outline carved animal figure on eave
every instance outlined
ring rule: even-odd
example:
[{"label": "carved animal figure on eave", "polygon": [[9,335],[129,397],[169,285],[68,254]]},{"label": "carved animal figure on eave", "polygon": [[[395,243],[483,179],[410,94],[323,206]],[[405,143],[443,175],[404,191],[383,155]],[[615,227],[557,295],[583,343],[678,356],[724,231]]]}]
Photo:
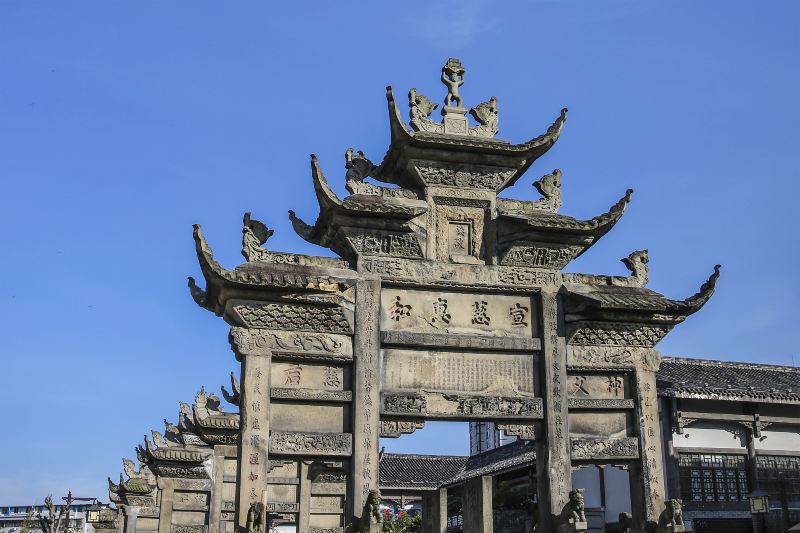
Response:
[{"label": "carved animal figure on eave", "polygon": [[648,268],[649,259],[648,250],[645,249],[632,252],[627,258],[620,259],[623,263],[631,272],[631,279],[634,285],[641,287],[645,286],[649,280],[649,266]]},{"label": "carved animal figure on eave", "polygon": [[492,96],[488,102],[484,102],[475,107],[470,110],[470,113],[481,126],[492,136],[499,132],[498,125],[499,121],[498,112],[498,101],[496,97]]},{"label": "carved animal figure on eave", "polygon": [[533,208],[555,213],[562,206],[561,188],[561,179],[562,173],[559,169],[555,169],[551,174],[546,174],[532,184],[542,196],[542,198],[533,203]]},{"label": "carved animal figure on eave", "polygon": [[241,393],[239,384],[233,371],[230,375],[232,393],[230,393],[226,390],[224,386],[221,386],[221,392],[226,401],[227,401],[233,405],[239,406],[239,404]]},{"label": "carved animal figure on eave", "polygon": [[413,87],[408,93],[409,101],[409,110],[410,124],[415,131],[424,131],[438,133],[444,132],[442,123],[436,123],[429,119],[430,114],[438,107],[438,104],[434,103],[427,97],[417,92]]},{"label": "carved animal figure on eave", "polygon": [[379,187],[368,183],[364,183],[365,179],[374,172],[377,167],[364,155],[363,151],[359,150],[354,152],[353,148],[348,148],[345,155],[346,181],[346,189],[352,194],[372,194],[379,195],[380,191]]},{"label": "carved animal figure on eave", "polygon": [[253,261],[258,261],[262,252],[267,251],[263,247],[275,231],[270,229],[264,223],[252,218],[250,212],[245,212],[243,220],[242,254],[248,262]]}]

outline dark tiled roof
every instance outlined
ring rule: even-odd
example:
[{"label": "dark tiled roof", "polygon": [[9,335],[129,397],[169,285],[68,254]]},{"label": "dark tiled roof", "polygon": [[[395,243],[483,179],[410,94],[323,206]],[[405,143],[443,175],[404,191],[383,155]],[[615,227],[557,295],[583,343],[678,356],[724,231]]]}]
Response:
[{"label": "dark tiled roof", "polygon": [[380,489],[406,489],[429,490],[435,489],[461,471],[469,458],[465,456],[447,456],[385,453],[381,459],[379,469]]},{"label": "dark tiled roof", "polygon": [[717,361],[699,359],[664,357],[658,375],[658,394],[663,396],[734,401],[749,401],[783,403],[800,403],[800,368],[774,365]]},{"label": "dark tiled roof", "polygon": [[533,442],[523,441],[518,440],[509,444],[469,457],[463,469],[444,484],[449,485],[456,484],[477,477],[487,475],[493,475],[512,470],[535,463],[535,447]]}]

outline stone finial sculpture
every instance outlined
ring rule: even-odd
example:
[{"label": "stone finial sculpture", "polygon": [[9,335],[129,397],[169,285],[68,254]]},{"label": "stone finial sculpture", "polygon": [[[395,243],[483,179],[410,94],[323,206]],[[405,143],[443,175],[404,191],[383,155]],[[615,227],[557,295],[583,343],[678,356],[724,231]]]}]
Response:
[{"label": "stone finial sculpture", "polygon": [[266,250],[263,246],[273,234],[274,230],[269,229],[265,224],[255,219],[251,218],[251,212],[246,212],[243,217],[243,221],[242,254],[248,262],[260,260],[263,254]]},{"label": "stone finial sculpture", "polygon": [[225,400],[232,404],[232,405],[239,406],[240,396],[240,387],[237,379],[234,372],[231,372],[230,377],[232,393],[230,393],[226,390],[224,386],[221,386],[221,392]]},{"label": "stone finial sculpture", "polygon": [[638,250],[633,252],[626,258],[621,259],[621,262],[630,270],[631,274],[630,280],[632,286],[644,287],[649,280],[649,269],[648,265],[649,261],[648,250]]},{"label": "stone finial sculpture", "polygon": [[496,97],[492,96],[489,101],[480,104],[470,110],[470,113],[480,125],[470,129],[475,135],[483,137],[492,137],[498,133],[498,101]]},{"label": "stone finial sculpture", "polygon": [[459,59],[453,58],[449,58],[447,64],[442,68],[441,79],[442,83],[447,87],[448,92],[445,98],[445,105],[449,107],[454,100],[457,107],[461,107],[462,99],[459,93],[459,88],[463,85],[465,70],[462,66]]},{"label": "stone finial sculpture", "polygon": [[251,504],[246,517],[246,533],[264,533],[265,529],[265,508],[263,502],[255,502]]},{"label": "stone finial sculpture", "polygon": [[383,516],[380,511],[381,497],[380,491],[372,488],[369,492],[365,502],[359,526],[359,533],[380,533],[382,530]]},{"label": "stone finial sculpture", "polygon": [[657,532],[660,533],[673,533],[684,532],[686,531],[682,515],[682,503],[680,499],[665,500],[665,508],[659,517]]},{"label": "stone finial sculpture", "polygon": [[569,500],[564,506],[559,517],[559,522],[558,533],[574,533],[586,531],[588,527],[585,514],[584,489],[575,489],[569,492]]},{"label": "stone finial sculpture", "polygon": [[438,133],[443,133],[443,128],[442,124],[433,122],[429,117],[434,110],[438,107],[438,104],[434,103],[424,95],[417,92],[414,87],[408,92],[409,103],[410,124],[415,131],[424,131]]},{"label": "stone finial sculpture", "polygon": [[546,174],[532,184],[543,197],[532,204],[534,208],[554,213],[558,211],[562,204],[561,191],[561,179],[562,173],[559,169],[555,169],[551,174]]}]

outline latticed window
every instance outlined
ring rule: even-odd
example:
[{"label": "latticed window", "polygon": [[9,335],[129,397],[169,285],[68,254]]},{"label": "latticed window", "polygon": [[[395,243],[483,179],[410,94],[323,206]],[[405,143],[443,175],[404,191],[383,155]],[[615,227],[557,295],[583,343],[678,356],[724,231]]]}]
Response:
[{"label": "latticed window", "polygon": [[758,475],[759,485],[762,490],[768,493],[772,502],[779,502],[781,498],[781,492],[785,490],[787,500],[791,502],[800,502],[800,457],[794,456],[757,455],[756,460]]},{"label": "latticed window", "polygon": [[679,465],[682,499],[686,501],[699,502],[730,502],[747,501],[749,491],[746,470],[746,457],[742,455],[708,454],[702,453],[694,454],[690,453],[686,454],[679,454]]}]

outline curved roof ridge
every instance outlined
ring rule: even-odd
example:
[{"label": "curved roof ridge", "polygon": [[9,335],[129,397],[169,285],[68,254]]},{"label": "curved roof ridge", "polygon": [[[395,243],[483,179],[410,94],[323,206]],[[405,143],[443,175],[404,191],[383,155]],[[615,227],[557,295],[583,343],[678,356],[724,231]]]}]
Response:
[{"label": "curved roof ridge", "polygon": [[733,361],[688,357],[670,356],[664,355],[663,358],[666,361],[673,361],[681,363],[698,364],[711,364],[738,367],[749,369],[765,367],[770,370],[775,370],[795,372],[800,372],[800,367],[784,365],[780,365],[767,363],[760,363]]}]

